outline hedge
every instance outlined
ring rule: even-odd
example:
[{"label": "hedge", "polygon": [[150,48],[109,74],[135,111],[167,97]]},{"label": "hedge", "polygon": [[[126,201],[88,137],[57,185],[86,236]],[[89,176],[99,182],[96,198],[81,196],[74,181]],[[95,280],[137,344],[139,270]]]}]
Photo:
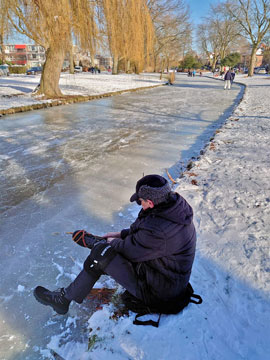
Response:
[{"label": "hedge", "polygon": [[27,69],[27,67],[25,66],[9,66],[9,70],[10,74],[25,74]]}]

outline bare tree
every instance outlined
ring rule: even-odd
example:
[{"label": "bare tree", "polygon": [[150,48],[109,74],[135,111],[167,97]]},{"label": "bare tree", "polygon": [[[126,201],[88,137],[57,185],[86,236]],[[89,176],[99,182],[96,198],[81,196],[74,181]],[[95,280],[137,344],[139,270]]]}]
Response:
[{"label": "bare tree", "polygon": [[198,25],[197,32],[197,40],[200,48],[203,53],[205,53],[211,66],[212,70],[214,70],[216,66],[217,61],[220,57],[219,42],[215,32],[210,24],[207,21],[203,23]]},{"label": "bare tree", "polygon": [[266,35],[264,39],[265,42],[268,47],[270,47],[270,28]]},{"label": "bare tree", "polygon": [[240,33],[238,24],[236,24],[224,10],[224,4],[219,4],[217,5],[212,5],[207,17],[205,17],[204,22],[198,25],[197,32],[197,40],[199,45],[201,49],[206,55],[210,63],[213,70],[215,69],[217,61],[222,59],[228,54],[235,43],[239,39]]},{"label": "bare tree", "polygon": [[249,39],[252,45],[251,53],[250,58],[250,64],[249,69],[248,76],[252,76],[254,72],[254,68],[256,60],[256,53],[260,44],[263,40],[265,36],[270,29],[270,0],[233,0],[225,4],[227,13],[230,15],[231,19],[238,23],[241,28],[242,34]]},{"label": "bare tree", "polygon": [[186,50],[190,48],[192,41],[192,37],[191,35],[192,31],[191,24],[189,20],[189,9],[183,0],[148,0],[148,4],[155,29],[155,38],[154,51],[152,56],[154,61],[154,71],[157,71],[158,64],[162,69],[165,67],[169,67],[171,63],[179,62],[179,59]]},{"label": "bare tree", "polygon": [[62,96],[59,86],[59,80],[62,66],[66,53],[70,50],[72,43],[72,38],[75,37],[82,47],[90,50],[90,52],[94,52],[95,36],[94,3],[87,0],[48,0],[44,1],[40,0],[7,0],[9,9],[8,16],[11,23],[17,31],[27,36],[45,48],[46,54],[46,60],[44,65],[39,89],[38,93],[50,98]]}]

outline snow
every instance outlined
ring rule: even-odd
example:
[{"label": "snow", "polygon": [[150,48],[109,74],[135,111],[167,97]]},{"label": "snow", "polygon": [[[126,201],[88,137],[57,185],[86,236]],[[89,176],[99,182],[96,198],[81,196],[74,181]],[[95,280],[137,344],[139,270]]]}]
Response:
[{"label": "snow", "polygon": [[[83,73],[69,74],[62,72],[59,83],[61,91],[65,95],[83,95],[81,96],[96,95],[134,89],[145,87],[156,86],[164,84],[167,79],[159,80],[158,74],[132,75],[122,74],[115,76],[105,72],[99,74]],[[0,109],[4,110],[10,108],[31,105],[41,103],[47,103],[52,102],[49,100],[42,100],[37,97],[33,97],[32,93],[39,83],[40,79],[40,75],[11,75],[8,77],[0,77]]]},{"label": "snow", "polygon": [[[241,102],[202,151],[200,156],[192,161],[192,168],[178,178],[174,189],[184,196],[193,207],[198,238],[196,257],[191,278],[191,283],[195,291],[202,296],[204,302],[200,305],[191,304],[178,315],[162,315],[159,328],[134,326],[132,322],[135,314],[115,320],[110,318],[113,312],[113,305],[107,305],[101,310],[94,313],[87,322],[89,336],[96,340],[91,350],[87,350],[88,344],[72,338],[72,331],[78,326],[77,317],[78,307],[74,307],[64,322],[63,331],[52,336],[48,342],[47,349],[36,348],[37,358],[54,359],[51,349],[67,360],[71,359],[76,360],[128,360],[177,359],[190,360],[266,360],[270,353],[270,249],[269,245],[270,223],[269,147],[270,139],[270,77],[266,75],[257,75],[250,79],[240,75],[235,80],[247,86]],[[37,77],[27,77],[28,83],[24,85],[23,77],[16,77],[16,92],[20,86],[33,90],[37,82]],[[101,75],[87,75],[97,79],[95,91],[102,91],[109,88],[109,80]],[[72,280],[82,265],[78,260],[71,259],[73,266],[66,275]],[[58,262],[52,262],[58,280],[64,272],[59,254]],[[65,91],[80,91],[90,94],[94,89],[87,90],[87,86],[80,83],[77,88],[66,86]],[[16,335],[18,351],[27,347],[18,331]],[[127,84],[116,78],[117,84],[111,84],[111,88],[124,89]],[[130,217],[136,217],[138,206],[128,208]],[[109,287],[115,286],[111,280],[107,279],[97,284]],[[23,296],[26,290],[25,285],[19,284],[17,290]],[[124,211],[118,209],[117,215],[125,221]],[[11,99],[12,106],[18,106],[18,99]],[[22,95],[22,103],[26,103],[28,95]],[[27,149],[36,153],[39,147]],[[64,88],[65,76],[60,82]],[[136,86],[136,81],[130,80],[130,84]],[[48,322],[46,326],[53,326],[54,322]],[[79,79],[79,74],[75,74],[74,79]],[[1,155],[0,159],[6,160],[5,155]],[[42,237],[39,245],[44,246]],[[1,300],[6,304],[8,297]],[[118,230],[112,224],[112,230]],[[5,77],[4,82],[11,80]],[[49,243],[45,250],[49,251]],[[71,339],[64,343],[65,338]],[[5,90],[12,92],[9,87]]]},{"label": "snow", "polygon": [[19,284],[17,288],[18,292],[23,292],[25,290],[25,286]]}]

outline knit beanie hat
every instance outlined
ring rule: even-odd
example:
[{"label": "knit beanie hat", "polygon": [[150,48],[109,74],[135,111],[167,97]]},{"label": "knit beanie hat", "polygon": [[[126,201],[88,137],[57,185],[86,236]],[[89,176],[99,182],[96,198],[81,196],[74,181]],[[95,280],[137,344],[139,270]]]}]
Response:
[{"label": "knit beanie hat", "polygon": [[139,198],[146,200],[150,200],[156,205],[166,201],[168,198],[169,193],[170,195],[171,190],[170,186],[168,182],[164,177],[157,175],[146,175],[137,182],[136,187],[136,192],[130,197],[130,202],[136,201],[140,206],[140,202]]}]

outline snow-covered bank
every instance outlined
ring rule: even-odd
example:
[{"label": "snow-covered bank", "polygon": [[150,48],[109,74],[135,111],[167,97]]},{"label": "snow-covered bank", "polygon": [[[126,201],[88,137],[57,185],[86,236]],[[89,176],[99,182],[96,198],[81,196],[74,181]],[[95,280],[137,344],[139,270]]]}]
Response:
[{"label": "snow-covered bank", "polygon": [[269,100],[270,88],[270,79],[266,76],[258,76],[250,79],[240,78],[236,79],[247,85],[245,95],[238,107],[215,136],[198,160],[194,161],[193,167],[180,178],[176,189],[193,205],[198,236],[198,250],[191,281],[195,291],[201,294],[204,300],[203,304],[199,306],[191,305],[181,313],[175,316],[162,316],[159,329],[132,326],[133,317],[120,319],[116,322],[110,319],[111,307],[107,306],[101,311],[96,312],[89,321],[90,334],[96,341],[91,353],[87,352],[85,347],[69,343],[67,347],[59,347],[60,337],[53,338],[49,346],[57,351],[66,359],[143,359],[202,360],[207,359],[218,360],[263,360],[268,358],[270,351],[270,315],[269,310],[270,296],[270,258],[269,247],[270,219],[269,163],[270,123],[270,104]]},{"label": "snow-covered bank", "polygon": [[[62,73],[59,84],[63,95],[72,96],[96,97],[105,94],[117,93],[125,91],[157,86],[164,84],[166,80],[159,80],[159,74],[150,74],[134,75],[122,74],[113,76],[107,73],[96,74],[86,73],[73,74]],[[8,109],[15,109],[32,106],[34,108],[38,105],[52,104],[52,100],[42,100],[32,95],[40,80],[40,75],[11,75],[8,77],[0,77],[0,113],[5,114]],[[24,109],[28,110],[32,109]]]},{"label": "snow-covered bank", "polygon": [[[269,307],[270,297],[270,199],[269,170],[270,158],[269,148],[270,134],[270,78],[258,76],[250,79],[243,77],[240,81],[247,86],[243,100],[209,145],[206,151],[180,181],[177,190],[185,196],[194,207],[198,233],[198,256],[193,275],[193,282],[203,295],[205,301],[201,310],[207,314],[216,314],[206,332],[207,336],[212,332],[213,339],[205,347],[205,356],[197,354],[196,359],[266,359],[269,353],[270,319]],[[214,343],[217,347],[215,356],[212,347]],[[198,326],[199,316],[193,325]],[[183,357],[183,359],[192,359],[192,357]]]}]

